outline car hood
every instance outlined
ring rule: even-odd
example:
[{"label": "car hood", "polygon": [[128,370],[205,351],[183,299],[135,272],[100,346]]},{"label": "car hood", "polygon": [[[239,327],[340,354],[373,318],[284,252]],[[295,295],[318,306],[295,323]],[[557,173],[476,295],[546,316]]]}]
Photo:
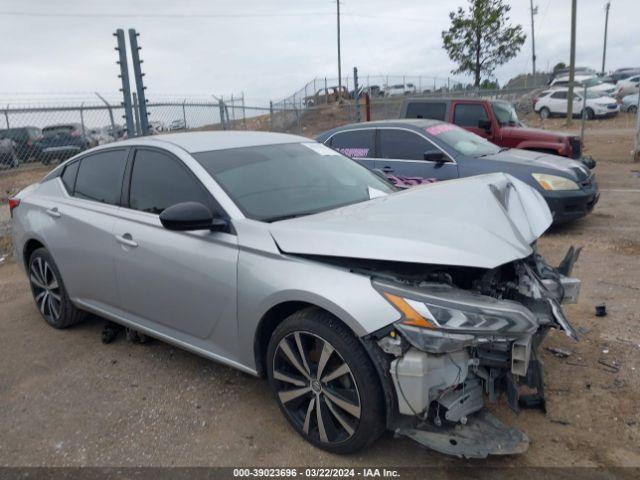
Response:
[{"label": "car hood", "polygon": [[528,127],[517,127],[503,126],[500,130],[503,136],[525,140],[546,141],[554,142],[563,141],[567,138],[575,137],[576,136],[570,133],[552,131]]},{"label": "car hood", "polygon": [[617,103],[615,99],[609,96],[603,96],[593,99],[588,99],[595,104],[602,105],[614,104]]},{"label": "car hood", "polygon": [[507,149],[496,154],[487,156],[481,158],[518,165],[530,167],[533,174],[536,167],[555,170],[574,180],[580,181],[586,179],[590,174],[588,169],[583,163],[560,156],[530,150],[514,149]]},{"label": "car hood", "polygon": [[505,263],[526,257],[532,253],[531,244],[552,224],[552,216],[542,196],[533,188],[507,174],[496,173],[420,186],[357,204],[303,217],[275,222],[268,226],[271,234],[282,253],[338,257],[485,268],[494,268]]}]

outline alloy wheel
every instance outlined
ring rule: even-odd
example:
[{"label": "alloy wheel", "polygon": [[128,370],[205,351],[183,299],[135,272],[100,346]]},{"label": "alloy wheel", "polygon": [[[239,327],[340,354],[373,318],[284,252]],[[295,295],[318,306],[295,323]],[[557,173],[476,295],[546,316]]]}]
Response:
[{"label": "alloy wheel", "polygon": [[361,410],[360,394],[352,372],[347,363],[329,342],[315,334],[303,331],[295,331],[282,338],[278,344],[273,359],[273,375],[279,400],[286,413],[293,422],[307,436],[321,443],[332,444],[344,442],[353,436],[360,422]]},{"label": "alloy wheel", "polygon": [[29,275],[31,285],[36,303],[42,315],[49,320],[54,321],[60,319],[61,303],[61,299],[60,284],[51,266],[45,259],[40,256],[36,256],[30,264]]}]

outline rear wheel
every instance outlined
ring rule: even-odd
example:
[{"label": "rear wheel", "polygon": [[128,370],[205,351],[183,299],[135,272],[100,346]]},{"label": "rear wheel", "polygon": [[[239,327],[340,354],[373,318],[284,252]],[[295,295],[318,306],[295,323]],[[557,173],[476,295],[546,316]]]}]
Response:
[{"label": "rear wheel", "polygon": [[629,107],[627,111],[630,113],[635,114],[637,111],[637,106],[633,105]]},{"label": "rear wheel", "polygon": [[547,107],[543,107],[540,111],[539,113],[541,118],[544,119],[548,119],[550,116],[550,111]]},{"label": "rear wheel", "polygon": [[590,108],[586,108],[585,113],[586,111],[586,117],[588,120],[592,120],[595,119],[595,114],[594,110]]},{"label": "rear wheel", "polygon": [[281,410],[292,426],[301,436],[314,445],[331,452],[345,454],[355,452],[376,440],[384,432],[384,407],[382,389],[371,360],[360,343],[346,327],[333,316],[319,309],[309,308],[293,314],[277,327],[270,341],[267,356],[268,374],[270,383]]},{"label": "rear wheel", "polygon": [[54,328],[62,329],[67,328],[78,323],[84,319],[86,314],[74,306],[70,300],[58,269],[49,252],[44,248],[39,248],[32,253],[29,260],[28,273],[32,292],[37,306],[45,321]]}]

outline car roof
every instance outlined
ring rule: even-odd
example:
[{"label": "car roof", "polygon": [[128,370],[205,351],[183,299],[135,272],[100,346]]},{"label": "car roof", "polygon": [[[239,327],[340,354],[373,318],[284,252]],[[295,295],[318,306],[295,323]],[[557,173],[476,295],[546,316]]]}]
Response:
[{"label": "car roof", "polygon": [[207,151],[280,144],[307,142],[312,142],[313,140],[305,137],[281,133],[250,131],[201,131],[199,132],[192,132],[172,133],[133,138],[122,142],[118,142],[119,145],[126,144],[155,143],[169,143],[177,146],[190,153],[195,153]]},{"label": "car roof", "polygon": [[387,127],[408,128],[416,130],[421,130],[432,126],[447,123],[439,120],[425,119],[396,119],[392,120],[382,120],[348,124],[318,134],[318,139],[325,138],[341,131],[359,129],[374,128]]}]

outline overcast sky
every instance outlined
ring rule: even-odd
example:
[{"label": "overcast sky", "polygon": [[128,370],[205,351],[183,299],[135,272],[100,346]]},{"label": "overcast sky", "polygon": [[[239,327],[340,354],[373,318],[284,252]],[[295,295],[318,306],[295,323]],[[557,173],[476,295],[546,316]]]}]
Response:
[{"label": "overcast sky", "polygon": [[[114,32],[116,28],[136,28],[139,32],[149,97],[164,95],[246,94],[249,103],[261,103],[288,95],[314,77],[337,76],[335,0],[182,0],[178,1],[146,0],[3,0],[0,4],[1,57],[0,95],[4,98],[13,93],[40,94],[69,94],[98,92],[113,96],[119,87]],[[468,2],[462,0],[342,0],[342,54],[343,76],[357,65],[361,75],[418,75],[448,77],[453,67],[442,48],[441,33],[449,25],[448,12]],[[535,31],[538,70],[543,70],[561,61],[568,62],[570,29],[570,0],[534,0],[538,8]],[[640,64],[640,0],[612,0],[607,55],[607,70]],[[605,0],[578,0],[577,63],[599,69],[601,64]],[[517,74],[531,69],[529,0],[506,0],[512,6],[511,20],[522,25],[527,35],[527,41],[517,58],[495,71],[501,84]]]}]

